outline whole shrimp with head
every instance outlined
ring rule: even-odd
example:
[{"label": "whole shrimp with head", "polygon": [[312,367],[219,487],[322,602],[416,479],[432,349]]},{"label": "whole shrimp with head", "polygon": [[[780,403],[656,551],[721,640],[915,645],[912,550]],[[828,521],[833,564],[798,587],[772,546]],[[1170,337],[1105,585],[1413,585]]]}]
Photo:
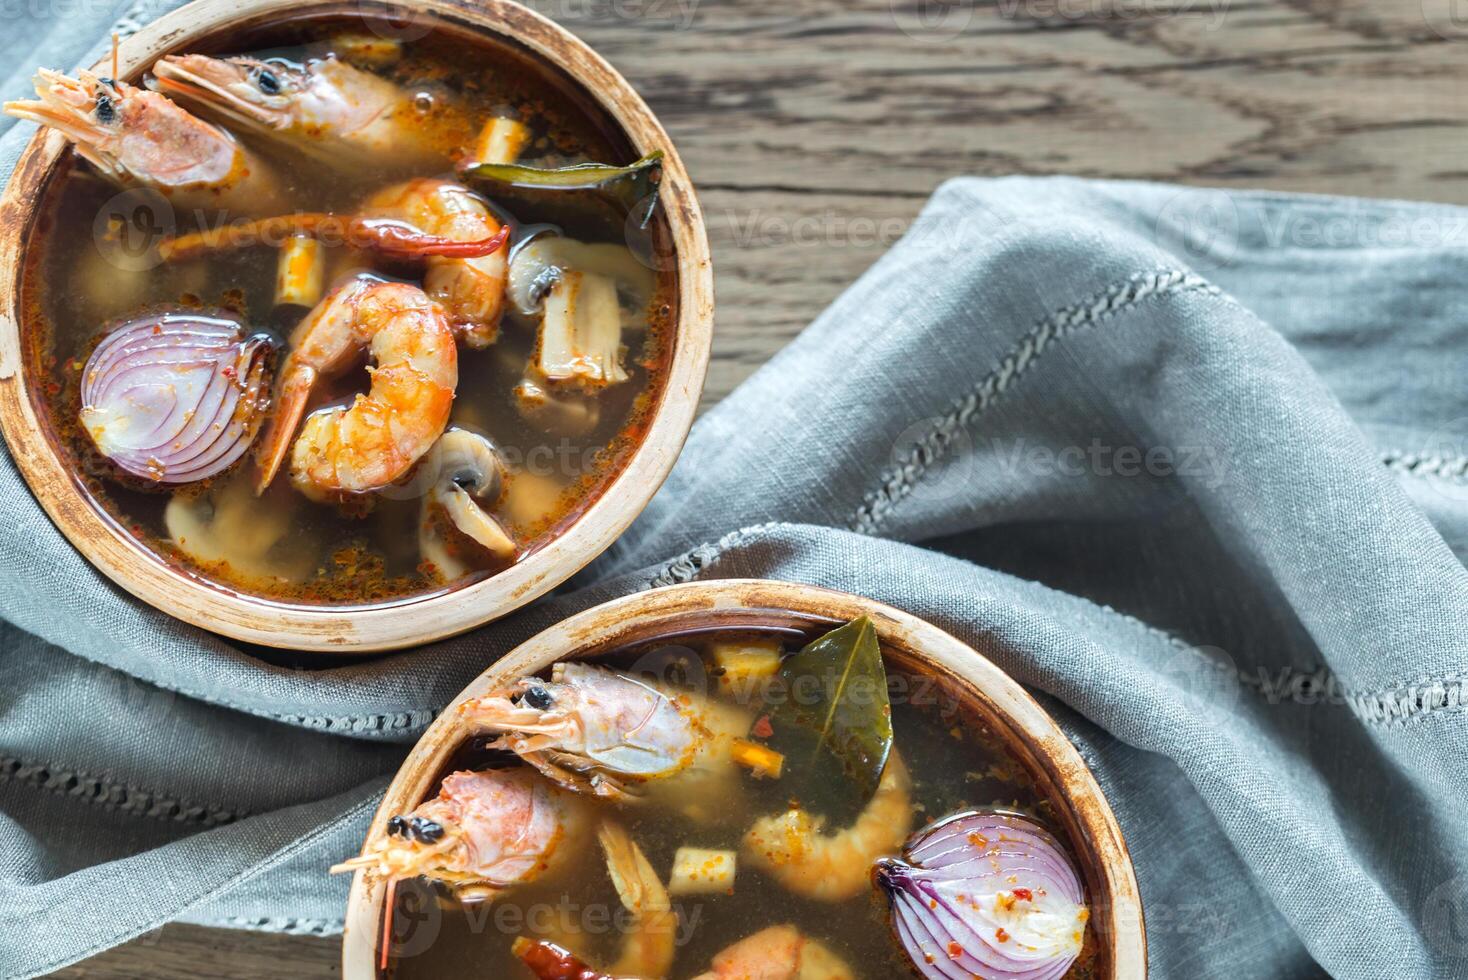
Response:
[{"label": "whole shrimp with head", "polygon": [[242,56],[218,58],[195,53],[162,57],[152,66],[158,89],[235,124],[316,157],[338,159],[344,155],[395,166],[443,166],[448,155],[424,132],[428,114],[446,109],[432,98],[424,99],[386,79],[331,56],[296,63],[281,59],[264,60]]},{"label": "whole shrimp with head", "polygon": [[38,99],[4,102],[5,113],[52,128],[72,143],[77,153],[105,176],[123,187],[138,186],[157,190],[176,206],[217,208],[243,214],[271,213],[285,206],[278,181],[270,168],[222,129],[197,118],[164,96],[119,80],[103,78],[83,70],[74,78],[42,68],[33,79]]},{"label": "whole shrimp with head", "polygon": [[537,677],[523,678],[507,688],[464,703],[459,709],[467,724],[478,731],[502,735],[493,745],[513,752],[563,786],[579,792],[622,799],[638,796],[643,784],[668,780],[672,777],[728,769],[732,744],[748,732],[751,720],[747,711],[612,669],[575,662],[555,663],[549,682]]},{"label": "whole shrimp with head", "polygon": [[[324,501],[379,490],[402,478],[435,443],[447,426],[457,381],[457,353],[453,334],[441,308],[418,287],[361,276],[344,283],[320,302],[297,327],[280,378],[276,414],[259,452],[258,492],[270,484],[289,450],[292,484],[309,498]],[[372,360],[370,391],[357,395],[351,405],[323,408],[300,421],[320,379],[339,374],[358,362],[365,352]]]},{"label": "whole shrimp with head", "polygon": [[456,772],[444,778],[438,795],[407,814],[395,816],[388,822],[387,835],[370,844],[362,855],[333,866],[332,873],[362,870],[389,880],[381,956],[386,961],[395,883],[401,879],[423,876],[450,885],[461,902],[489,901],[508,889],[533,880],[557,868],[584,833],[585,814],[576,798],[566,795],[526,768],[480,772]]}]

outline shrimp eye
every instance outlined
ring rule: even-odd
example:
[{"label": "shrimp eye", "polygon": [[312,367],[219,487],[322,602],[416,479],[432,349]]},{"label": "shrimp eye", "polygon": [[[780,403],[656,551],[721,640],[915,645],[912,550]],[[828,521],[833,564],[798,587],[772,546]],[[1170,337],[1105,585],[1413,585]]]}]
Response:
[{"label": "shrimp eye", "polygon": [[425,843],[433,843],[441,839],[445,833],[442,825],[432,820],[422,817],[413,817],[410,822],[412,836]]},{"label": "shrimp eye", "polygon": [[407,821],[401,816],[392,816],[387,823],[387,831],[390,836],[404,836],[408,828]]},{"label": "shrimp eye", "polygon": [[112,123],[116,116],[116,110],[112,98],[102,92],[98,92],[95,99],[94,112],[98,122],[105,125]]},{"label": "shrimp eye", "polygon": [[279,78],[271,71],[261,68],[256,75],[256,83],[262,92],[268,95],[276,95],[280,93],[282,88]]},{"label": "shrimp eye", "polygon": [[553,704],[553,700],[550,694],[544,687],[532,686],[525,691],[522,698],[523,703],[536,710],[543,711],[549,710]]}]

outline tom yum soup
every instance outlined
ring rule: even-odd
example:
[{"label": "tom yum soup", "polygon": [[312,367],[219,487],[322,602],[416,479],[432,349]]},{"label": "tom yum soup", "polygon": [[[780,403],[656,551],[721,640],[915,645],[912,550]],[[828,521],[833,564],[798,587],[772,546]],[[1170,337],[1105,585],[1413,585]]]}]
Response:
[{"label": "tom yum soup", "polygon": [[1093,976],[1097,950],[1082,879],[1045,798],[974,713],[930,679],[887,672],[874,624],[863,617],[822,636],[780,631],[715,633],[629,650],[596,663],[568,662],[461,705],[458,720],[468,735],[426,802],[389,820],[386,836],[333,871],[362,870],[388,879],[378,968],[393,977],[708,978],[779,980],[902,976],[1010,980]]},{"label": "tom yum soup", "polygon": [[62,132],[76,152],[49,184],[22,280],[29,368],[43,382],[43,415],[93,498],[116,522],[165,558],[234,591],[305,603],[357,604],[421,594],[490,575],[525,557],[574,519],[618,473],[638,444],[664,379],[676,310],[666,224],[657,208],[660,156],[637,159],[547,72],[506,46],[441,31],[409,43],[379,36],[356,21],[307,20],[231,48],[163,56],[140,83],[41,70],[34,100],[6,103],[5,111]]}]

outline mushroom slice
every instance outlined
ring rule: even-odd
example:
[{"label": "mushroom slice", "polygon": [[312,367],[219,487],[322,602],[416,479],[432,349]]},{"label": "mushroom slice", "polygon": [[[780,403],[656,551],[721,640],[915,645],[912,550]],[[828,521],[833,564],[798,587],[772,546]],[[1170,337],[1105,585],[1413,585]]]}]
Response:
[{"label": "mushroom slice", "polygon": [[[567,271],[575,270],[607,277],[615,283],[618,294],[630,312],[639,314],[650,303],[655,287],[655,274],[624,245],[611,243],[590,244],[553,234],[542,234],[517,248],[510,259],[508,278],[508,294],[514,308],[522,317],[533,318],[543,311],[547,295]],[[641,317],[629,317],[629,325],[641,324]]]},{"label": "mushroom slice", "polygon": [[315,564],[305,541],[292,530],[298,525],[293,495],[283,495],[269,502],[254,497],[250,479],[235,477],[202,493],[176,493],[164,509],[164,520],[170,542],[182,553],[203,565],[226,563],[236,572],[247,577],[296,583],[306,580]]},{"label": "mushroom slice", "polygon": [[579,270],[565,270],[546,298],[535,365],[542,376],[551,382],[578,381],[596,387],[625,382],[629,376],[621,363],[622,319],[613,280],[605,276]]},{"label": "mushroom slice", "polygon": [[600,420],[599,402],[571,392],[551,391],[527,377],[511,392],[514,404],[524,419],[541,431],[560,436],[575,437],[586,435],[596,428]]},{"label": "mushroom slice", "polygon": [[487,508],[501,495],[506,466],[490,439],[465,429],[451,428],[442,435],[420,464],[420,470],[430,481],[425,493],[420,518],[420,554],[448,579],[459,578],[471,568],[454,555],[442,535],[435,510],[440,508],[456,529],[480,545],[499,561],[511,561],[517,553],[516,542]]}]

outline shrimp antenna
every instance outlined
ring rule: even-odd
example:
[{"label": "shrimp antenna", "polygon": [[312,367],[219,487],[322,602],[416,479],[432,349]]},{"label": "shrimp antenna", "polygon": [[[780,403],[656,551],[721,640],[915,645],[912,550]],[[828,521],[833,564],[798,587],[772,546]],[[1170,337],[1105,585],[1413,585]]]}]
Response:
[{"label": "shrimp antenna", "polygon": [[395,892],[398,878],[392,877],[388,881],[384,899],[383,928],[380,942],[379,959],[379,971],[385,971],[389,968],[390,945],[392,940],[392,922],[395,906]]},{"label": "shrimp antenna", "polygon": [[111,51],[111,77],[115,83],[118,80],[120,36],[115,30],[111,35],[112,46]]}]

